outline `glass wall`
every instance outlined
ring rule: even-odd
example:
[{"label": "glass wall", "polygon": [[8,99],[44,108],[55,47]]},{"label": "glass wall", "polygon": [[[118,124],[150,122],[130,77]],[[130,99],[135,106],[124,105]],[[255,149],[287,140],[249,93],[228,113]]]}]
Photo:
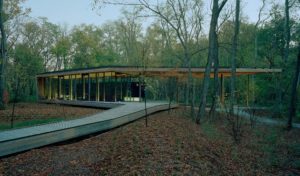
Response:
[{"label": "glass wall", "polygon": [[89,79],[90,83],[88,87],[90,89],[88,90],[89,96],[89,100],[92,101],[96,101],[97,85],[97,80],[96,73],[93,73],[89,74]]},{"label": "glass wall", "polygon": [[[113,102],[118,101],[133,101],[133,97],[139,97],[140,94],[138,78],[133,78],[125,74],[110,72],[102,73],[90,73],[71,75],[55,76],[42,78],[38,78],[39,94],[40,99],[53,99],[70,100],[93,101],[109,101]],[[142,91],[142,97],[143,95],[143,89]]]},{"label": "glass wall", "polygon": [[78,100],[83,100],[83,82],[82,75],[80,74],[78,75],[76,75],[76,80],[75,78],[76,84],[76,92],[75,99]]}]

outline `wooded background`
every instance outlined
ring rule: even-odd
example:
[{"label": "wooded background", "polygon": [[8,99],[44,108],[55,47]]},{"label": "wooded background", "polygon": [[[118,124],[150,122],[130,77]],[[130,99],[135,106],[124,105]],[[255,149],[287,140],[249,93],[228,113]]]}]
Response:
[{"label": "wooded background", "polygon": [[[206,67],[206,76],[203,80],[193,79],[190,73],[183,85],[178,85],[181,91],[182,102],[193,107],[199,105],[198,121],[203,115],[205,106],[209,103],[216,101],[220,89],[218,78],[210,79],[207,75],[211,71],[217,73],[219,67],[231,67],[233,76],[237,67],[276,68],[283,68],[283,73],[277,74],[250,76],[249,89],[246,83],[248,78],[244,76],[225,80],[225,91],[231,93],[226,99],[233,104],[246,104],[246,96],[248,96],[248,106],[261,106],[274,108],[274,113],[285,118],[292,105],[296,108],[295,101],[291,98],[296,97],[298,81],[296,69],[300,37],[299,9],[300,0],[287,0],[282,4],[269,0],[262,0],[260,9],[257,13],[258,19],[256,23],[249,22],[240,8],[240,1],[212,0],[211,16],[204,15],[203,0],[168,0],[155,3],[142,0],[138,0],[134,3],[127,1],[113,1],[93,0],[93,7],[101,12],[101,7],[105,5],[119,5],[124,6],[121,18],[115,21],[108,22],[100,26],[84,24],[76,26],[70,28],[64,25],[53,24],[44,17],[34,19],[30,17],[30,10],[23,7],[24,0],[1,0],[1,15],[0,19],[1,37],[1,82],[0,91],[2,103],[8,95],[10,101],[32,101],[36,100],[36,74],[44,72],[80,68],[121,65],[131,66],[152,67],[164,66],[169,67]],[[156,79],[158,80],[148,80],[150,86],[148,90],[153,99],[170,98],[174,95],[167,94],[173,81]],[[154,20],[145,30],[143,26],[143,19],[151,16]],[[210,21],[210,26],[204,26],[206,21]],[[159,92],[164,92],[165,89],[166,94],[158,96]],[[296,110],[300,109],[298,105]]]}]

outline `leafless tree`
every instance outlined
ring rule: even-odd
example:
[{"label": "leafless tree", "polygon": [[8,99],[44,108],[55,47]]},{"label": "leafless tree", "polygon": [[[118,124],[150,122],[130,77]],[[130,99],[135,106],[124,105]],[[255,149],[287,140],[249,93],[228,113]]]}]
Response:
[{"label": "leafless tree", "polygon": [[236,65],[237,55],[238,39],[240,27],[240,0],[236,0],[236,8],[235,17],[234,34],[232,44],[232,50],[231,69],[231,91],[230,98],[231,96],[230,103],[230,111],[233,115],[234,105],[236,101],[235,97],[236,91]]},{"label": "leafless tree", "polygon": [[259,25],[265,20],[263,19],[262,18],[262,14],[265,8],[266,4],[266,0],[262,0],[262,5],[259,10],[258,19],[256,23],[255,24],[255,44],[254,59],[254,64],[256,67],[256,62],[258,58],[257,59],[258,55],[258,38],[257,33]]},{"label": "leafless tree", "polygon": [[0,109],[4,109],[3,94],[5,86],[5,79],[4,75],[5,71],[5,66],[7,58],[6,53],[6,35],[4,27],[4,15],[3,4],[3,0],[0,0],[0,25],[1,39],[0,58],[1,56],[0,61]]},{"label": "leafless tree", "polygon": [[198,48],[193,48],[191,44],[198,42],[198,40],[202,30],[202,1],[200,0],[168,0],[161,2],[157,2],[153,4],[146,0],[138,0],[129,2],[127,1],[113,0],[115,1],[98,0],[94,0],[95,6],[100,6],[104,4],[117,5],[124,5],[139,6],[145,9],[153,15],[161,19],[173,30],[174,30],[178,40],[183,50],[183,56],[184,66],[188,68],[188,74],[186,94],[185,96],[186,98],[185,102],[187,105],[191,102],[192,104],[191,108],[193,109],[194,106],[192,101],[190,101],[190,93],[191,87],[193,80],[191,70],[191,60],[193,53],[195,53]]},{"label": "leafless tree", "polygon": [[298,44],[298,55],[296,67],[291,89],[292,89],[291,93],[291,97],[289,111],[289,112],[288,122],[287,127],[289,131],[292,127],[292,121],[294,117],[295,119],[296,113],[297,95],[297,90],[299,78],[300,70],[300,44]]},{"label": "leafless tree", "polygon": [[220,4],[219,5],[219,0],[213,0],[212,16],[211,18],[209,34],[209,46],[208,57],[206,66],[205,71],[201,96],[200,99],[200,104],[199,109],[196,120],[196,123],[200,124],[200,119],[204,118],[208,91],[209,87],[210,76],[212,64],[213,62],[218,56],[217,32],[218,20],[220,13],[227,2],[227,0],[222,0]]},{"label": "leafless tree", "polygon": [[212,100],[211,107],[209,113],[209,118],[214,118],[216,114],[215,112],[216,110],[217,105],[220,103],[220,94],[219,75],[219,49],[220,45],[218,41],[219,30],[224,23],[231,17],[231,15],[233,12],[232,8],[228,8],[230,9],[224,9],[222,15],[220,13],[220,19],[221,19],[220,23],[217,28],[217,42],[216,51],[213,63],[214,71],[214,82],[213,87],[214,87]]}]

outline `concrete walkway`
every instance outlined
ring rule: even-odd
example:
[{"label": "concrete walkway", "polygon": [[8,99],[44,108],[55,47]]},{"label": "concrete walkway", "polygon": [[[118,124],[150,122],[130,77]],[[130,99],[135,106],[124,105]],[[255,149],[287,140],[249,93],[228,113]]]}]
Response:
[{"label": "concrete walkway", "polygon": [[[287,122],[276,120],[269,117],[256,116],[252,116],[258,123],[261,123],[269,125],[280,126],[286,126],[287,124]],[[234,110],[234,114],[242,117],[246,119],[250,120],[251,118],[251,114],[245,111],[246,108],[242,107],[235,107]],[[293,123],[293,128],[300,128],[300,124],[296,123]],[[217,111],[221,112],[225,112],[225,110],[223,109],[217,109]]]},{"label": "concrete walkway", "polygon": [[[130,102],[130,103],[123,102],[121,103],[110,103],[113,108],[108,110],[88,117],[72,120],[37,126],[0,132],[0,156],[3,156],[50,144],[63,141],[97,132],[99,132],[111,129],[130,122],[145,116],[145,103]],[[148,102],[147,105],[147,113],[149,114],[160,111],[169,109],[168,103],[160,102]],[[103,107],[108,108],[107,103],[101,102],[79,102],[76,101],[72,102],[66,102],[70,105],[82,105],[94,107]],[[62,102],[54,102],[56,103],[67,104],[63,100]],[[172,105],[172,108],[176,107],[176,105]]]}]

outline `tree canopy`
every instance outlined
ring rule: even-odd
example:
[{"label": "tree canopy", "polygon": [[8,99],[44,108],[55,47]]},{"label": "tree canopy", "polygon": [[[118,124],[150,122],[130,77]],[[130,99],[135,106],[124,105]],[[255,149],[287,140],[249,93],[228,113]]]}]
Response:
[{"label": "tree canopy", "polygon": [[[30,10],[23,7],[24,0],[3,1],[2,20],[4,26],[6,46],[5,55],[8,61],[1,60],[1,64],[5,66],[5,71],[1,71],[1,75],[5,75],[7,81],[2,83],[2,89],[14,94],[13,87],[17,79],[22,87],[21,99],[26,100],[31,96],[35,96],[35,88],[34,83],[36,74],[41,72],[54,71],[76,68],[85,68],[109,65],[152,66],[185,67],[205,67],[210,71],[210,67],[216,72],[219,67],[231,67],[233,52],[236,52],[235,57],[236,67],[282,68],[284,62],[284,72],[281,79],[276,82],[276,76],[258,76],[250,87],[255,94],[250,101],[264,105],[275,106],[277,100],[281,100],[282,108],[286,113],[290,90],[289,84],[292,80],[293,66],[296,62],[298,51],[300,25],[299,20],[299,1],[289,1],[288,18],[285,4],[274,2],[262,1],[261,9],[258,13],[259,19],[258,23],[249,22],[242,12],[239,22],[239,34],[235,41],[236,49],[232,50],[233,44],[234,30],[236,25],[234,5],[224,0],[214,0],[210,17],[203,13],[203,0],[170,0],[153,2],[138,0],[133,3],[129,1],[113,1],[93,0],[94,7],[105,5],[120,5],[124,7],[120,19],[113,21],[107,22],[100,26],[89,24],[84,24],[76,26],[70,26],[52,23],[45,16],[35,19],[30,17]],[[200,95],[206,90],[209,104],[213,96],[218,92],[216,79],[214,84],[209,78],[203,83],[193,80],[190,75],[185,86],[181,87],[185,93],[181,94],[186,104],[199,103],[204,100]],[[236,86],[239,96],[246,96],[245,89],[243,82],[246,78],[237,79]],[[150,25],[144,27],[143,20],[149,16],[153,19]],[[210,30],[204,26],[205,21],[211,21]],[[211,82],[215,89],[202,86]],[[271,10],[264,10],[266,3]],[[285,32],[290,32],[289,39]],[[229,90],[229,86],[225,90]]]}]

